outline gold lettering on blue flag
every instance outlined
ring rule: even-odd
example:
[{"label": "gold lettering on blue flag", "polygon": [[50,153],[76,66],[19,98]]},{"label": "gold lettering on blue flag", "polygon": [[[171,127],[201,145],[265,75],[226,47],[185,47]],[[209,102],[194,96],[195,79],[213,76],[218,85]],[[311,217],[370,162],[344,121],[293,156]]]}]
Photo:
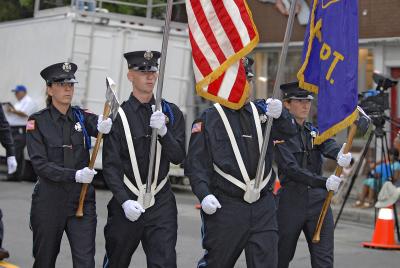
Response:
[{"label": "gold lettering on blue flag", "polygon": [[357,116],[356,110],[358,99],[357,89],[358,65],[358,1],[348,0],[314,0],[311,13],[304,40],[303,59],[303,63],[297,75],[300,87],[312,92],[318,94],[318,127],[320,132],[316,138],[315,143],[319,144],[353,123]]}]

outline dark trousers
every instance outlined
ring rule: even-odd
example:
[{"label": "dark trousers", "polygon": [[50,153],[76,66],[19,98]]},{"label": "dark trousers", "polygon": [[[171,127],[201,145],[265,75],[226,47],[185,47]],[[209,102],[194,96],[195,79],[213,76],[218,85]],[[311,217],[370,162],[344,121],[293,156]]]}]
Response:
[{"label": "dark trousers", "polygon": [[304,193],[293,187],[283,187],[279,196],[278,222],[279,228],[279,268],[288,268],[290,262],[294,257],[297,244],[301,231],[303,231],[307,241],[311,257],[311,266],[314,268],[333,268],[334,234],[333,236],[334,229],[333,218],[331,209],[329,208],[322,227],[319,243],[312,243],[312,239],[323,203],[325,199],[327,191],[324,189],[306,189]]},{"label": "dark trousers", "polygon": [[17,163],[17,169],[15,173],[11,174],[8,175],[8,179],[11,180],[22,180],[22,176],[23,176],[22,172],[24,168],[25,164],[24,153],[24,149],[26,145],[26,133],[25,126],[20,126],[22,127],[11,127],[12,136],[14,141],[15,147],[15,155]]},{"label": "dark trousers", "polygon": [[4,228],[2,220],[2,211],[0,208],[0,248],[2,248],[2,243],[4,235]]},{"label": "dark trousers", "polygon": [[121,205],[113,197],[108,205],[108,219],[104,231],[106,243],[106,254],[103,265],[104,268],[121,268],[128,267],[131,261],[131,258],[141,241],[145,253],[148,268],[176,268],[176,253],[175,249],[177,238],[177,210],[175,198],[171,190],[164,192],[160,192],[156,197],[155,204],[150,208],[146,209],[145,213],[141,215],[137,221],[132,222],[126,218]]},{"label": "dark trousers", "polygon": [[270,267],[273,268],[277,267],[278,243],[278,237],[276,215],[276,208],[275,199],[271,192],[268,192],[256,202],[252,204],[247,203],[241,199],[215,194],[222,207],[210,216],[201,211],[203,223],[202,229],[204,254],[203,258],[198,262],[198,267],[223,268],[229,268],[234,266],[242,251],[245,250],[246,262],[248,268],[256,268],[261,267],[266,268]]},{"label": "dark trousers", "polygon": [[82,218],[78,218],[72,213],[65,213],[61,207],[57,213],[52,210],[46,210],[46,206],[38,205],[32,206],[31,213],[31,228],[33,232],[33,256],[35,259],[33,266],[35,268],[54,268],[57,256],[60,250],[60,245],[64,231],[66,232],[70,244],[74,268],[95,268],[94,258],[95,254],[95,243],[96,227],[97,221],[94,203],[85,203],[85,213]]}]

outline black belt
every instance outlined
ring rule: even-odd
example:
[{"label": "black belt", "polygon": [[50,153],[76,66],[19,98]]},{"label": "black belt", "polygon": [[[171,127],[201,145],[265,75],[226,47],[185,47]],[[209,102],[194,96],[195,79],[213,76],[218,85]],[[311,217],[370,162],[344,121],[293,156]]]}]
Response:
[{"label": "black belt", "polygon": [[[243,198],[244,194],[244,191],[242,195],[238,196],[230,194],[225,191],[224,191],[219,188],[215,188],[217,189],[212,190],[213,194],[218,198],[219,197],[230,199],[236,201],[245,202]],[[265,187],[260,193],[260,199],[266,195],[268,193],[272,192],[273,190],[272,184],[268,183]]]}]

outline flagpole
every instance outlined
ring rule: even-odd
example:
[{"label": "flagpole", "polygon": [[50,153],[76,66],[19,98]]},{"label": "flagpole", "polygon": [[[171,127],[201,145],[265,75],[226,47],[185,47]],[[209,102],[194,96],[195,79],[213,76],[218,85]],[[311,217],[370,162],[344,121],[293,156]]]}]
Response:
[{"label": "flagpole", "polygon": [[[170,27],[173,0],[168,0],[167,5],[167,10],[165,20],[161,53],[160,66],[159,75],[156,94],[155,103],[156,110],[159,110],[161,105],[161,101],[165,68],[167,51]],[[153,176],[153,172],[155,160],[155,156],[157,136],[157,128],[152,130],[149,160],[148,176],[146,182],[146,189],[143,203],[145,209],[150,206],[150,203],[153,197],[151,191],[152,180]]]},{"label": "flagpole", "polygon": [[[287,53],[292,31],[295,14],[295,7],[298,0],[292,0],[289,12],[289,16],[285,33],[283,45],[279,61],[273,92],[273,98],[280,98],[281,94],[280,93],[279,88],[283,74],[283,68],[286,61]],[[268,117],[267,124],[264,135],[264,138],[261,151],[260,156],[258,163],[255,181],[254,188],[259,190],[260,183],[263,176],[264,170],[263,170],[265,158],[268,147],[270,135],[273,119],[272,117]]]}]

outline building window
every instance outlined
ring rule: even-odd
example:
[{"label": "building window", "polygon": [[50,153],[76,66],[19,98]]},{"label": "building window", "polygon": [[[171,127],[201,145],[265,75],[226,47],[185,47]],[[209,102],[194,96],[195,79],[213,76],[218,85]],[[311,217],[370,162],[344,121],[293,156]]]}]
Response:
[{"label": "building window", "polygon": [[372,77],[374,70],[374,60],[373,53],[372,49],[366,48],[360,48],[359,51],[359,55],[358,76],[358,91],[361,92],[373,88],[373,81]]},{"label": "building window", "polygon": [[[254,98],[266,98],[272,96],[273,90],[274,85],[278,67],[280,51],[276,50],[260,51],[255,52],[252,56],[254,57],[255,61],[255,70],[256,78],[254,82],[253,94]],[[286,63],[284,67],[284,73],[282,79],[282,83],[292,82],[297,80],[296,76],[299,69],[301,65],[301,56],[302,52],[301,49],[294,48],[289,50],[287,57]]]}]

